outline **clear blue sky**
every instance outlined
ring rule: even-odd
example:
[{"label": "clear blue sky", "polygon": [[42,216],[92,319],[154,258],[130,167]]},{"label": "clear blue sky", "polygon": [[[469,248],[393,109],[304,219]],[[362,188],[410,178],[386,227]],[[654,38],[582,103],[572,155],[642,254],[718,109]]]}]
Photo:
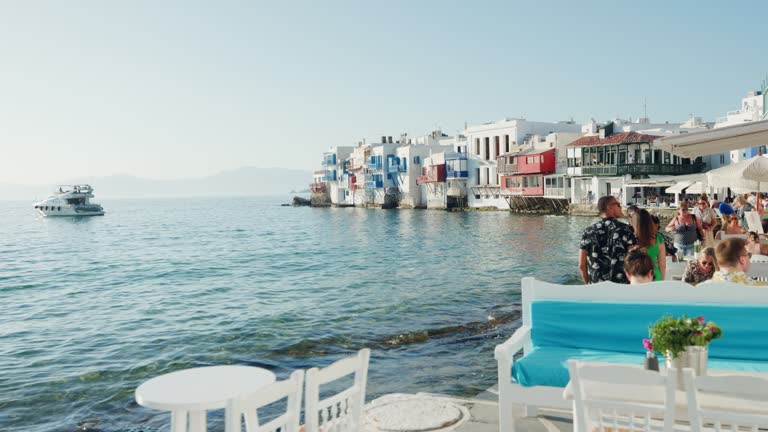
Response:
[{"label": "clear blue sky", "polygon": [[757,89],[768,70],[765,35],[768,1],[673,1],[551,2],[481,1],[279,2],[235,1],[20,1],[0,3],[0,183],[53,183],[70,177],[122,173],[160,179],[201,176],[243,166],[315,168],[329,145],[350,145],[364,137],[426,133],[438,125],[451,134],[470,125],[514,115],[542,121],[640,116],[644,97],[652,121],[684,121],[691,112],[710,121],[736,108],[749,90]]}]

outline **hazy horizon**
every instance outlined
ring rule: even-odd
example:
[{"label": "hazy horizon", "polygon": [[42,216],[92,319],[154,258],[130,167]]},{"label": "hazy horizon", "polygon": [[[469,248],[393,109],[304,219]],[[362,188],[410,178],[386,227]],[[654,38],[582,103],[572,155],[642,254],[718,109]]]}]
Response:
[{"label": "hazy horizon", "polygon": [[[57,181],[48,182],[20,183],[0,181],[0,184],[8,186],[18,185],[23,186],[51,186],[81,183],[86,179],[93,178],[130,178],[158,182],[172,182],[179,181],[200,180],[224,174],[236,172],[249,169],[264,170],[268,170],[291,171],[302,174],[312,175],[312,171],[297,168],[275,167],[242,166],[237,168],[223,170],[202,176],[189,176],[174,178],[156,178],[136,175],[131,173],[123,172],[101,175],[90,175],[86,173],[80,176],[61,179]],[[304,180],[311,182],[311,177],[308,177]]]},{"label": "hazy horizon", "polygon": [[0,184],[51,184],[67,178],[123,173],[159,180],[203,177],[245,166],[274,166],[311,171],[319,168],[322,152],[333,145],[351,145],[364,138],[425,134],[438,127],[451,136],[465,127],[511,116],[543,121],[636,118],[646,114],[655,122],[683,122],[692,114],[711,121],[736,108],[749,90],[758,90],[768,67],[760,54],[762,44],[751,18],[768,12],[768,4],[752,0],[736,4],[650,1],[639,4],[599,1],[584,5],[563,0],[533,3],[490,1],[479,4],[440,1],[371,3],[321,2],[266,3],[241,0],[218,2],[170,0],[160,3],[146,0],[124,3],[84,0],[9,3],[0,4],[0,140],[2,151]]}]

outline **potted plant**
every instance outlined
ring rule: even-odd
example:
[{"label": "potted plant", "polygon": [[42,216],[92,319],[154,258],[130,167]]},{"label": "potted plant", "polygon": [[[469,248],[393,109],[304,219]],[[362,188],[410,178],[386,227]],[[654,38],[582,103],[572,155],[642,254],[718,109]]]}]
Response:
[{"label": "potted plant", "polygon": [[664,355],[667,368],[674,368],[680,371],[684,368],[693,368],[698,375],[705,375],[706,371],[708,355],[708,345],[711,341],[722,337],[722,330],[717,324],[711,321],[707,322],[703,316],[692,318],[684,315],[680,317],[665,316],[649,327],[649,339],[644,340],[644,346],[649,347],[654,351]]}]

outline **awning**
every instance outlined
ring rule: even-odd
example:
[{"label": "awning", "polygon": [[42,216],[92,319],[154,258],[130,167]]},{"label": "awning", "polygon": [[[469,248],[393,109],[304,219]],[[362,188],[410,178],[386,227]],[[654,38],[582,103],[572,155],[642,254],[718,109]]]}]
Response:
[{"label": "awning", "polygon": [[660,138],[654,141],[655,145],[666,151],[685,158],[690,158],[748,148],[768,145],[768,120],[763,120],[699,132],[689,133]]},{"label": "awning", "polygon": [[705,188],[702,182],[695,182],[685,190],[686,195],[687,194],[700,194],[705,193]]},{"label": "awning", "polygon": [[643,179],[633,179],[625,181],[624,186],[627,187],[660,187],[671,186],[675,184],[681,180],[675,176],[651,176],[651,178]]},{"label": "awning", "polygon": [[665,192],[665,193],[669,194],[673,193],[677,194],[682,193],[682,190],[689,187],[690,186],[695,182],[691,181],[681,181],[683,182],[679,182],[672,186],[667,188]]},{"label": "awning", "polygon": [[646,179],[633,179],[625,181],[624,187],[665,187],[672,186],[679,182],[688,181],[693,182],[702,180],[705,176],[702,174],[690,174],[686,175],[678,175],[672,176],[668,175],[662,176],[651,175]]}]

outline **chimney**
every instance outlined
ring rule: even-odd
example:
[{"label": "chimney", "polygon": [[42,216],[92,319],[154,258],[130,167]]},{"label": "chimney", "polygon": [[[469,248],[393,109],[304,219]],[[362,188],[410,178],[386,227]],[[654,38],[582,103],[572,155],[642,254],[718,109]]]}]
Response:
[{"label": "chimney", "polygon": [[386,136],[382,136],[381,139],[381,143],[385,143],[387,142],[386,140]]},{"label": "chimney", "polygon": [[392,141],[392,136],[388,136],[387,139],[388,137],[388,143],[390,143],[391,145]]}]

